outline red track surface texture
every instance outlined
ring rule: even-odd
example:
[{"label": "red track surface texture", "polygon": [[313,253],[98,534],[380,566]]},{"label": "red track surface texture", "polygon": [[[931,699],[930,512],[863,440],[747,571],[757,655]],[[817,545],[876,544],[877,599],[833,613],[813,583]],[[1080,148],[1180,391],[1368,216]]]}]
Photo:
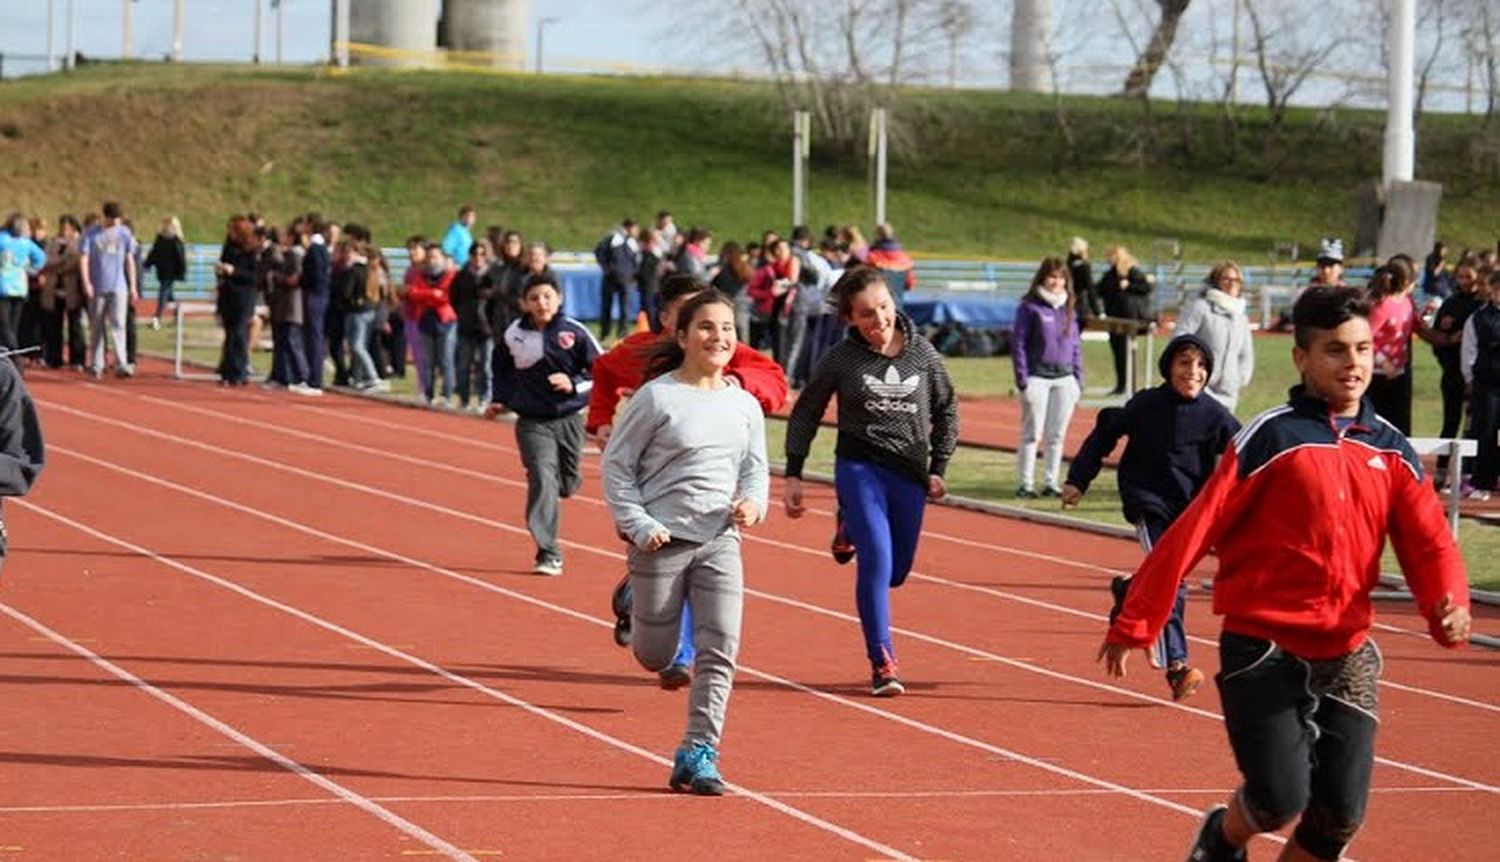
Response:
[{"label": "red track surface texture", "polygon": [[[1186,705],[1170,704],[1164,683],[1138,660],[1130,680],[1112,686],[1094,663],[1109,572],[1133,566],[1139,553],[1130,543],[940,508],[931,509],[915,576],[893,599],[908,695],[891,701],[870,699],[848,568],[835,566],[824,550],[830,523],[826,490],[800,523],[775,515],[745,543],[749,584],[742,667],[730,709],[722,763],[737,792],[720,800],[675,796],[666,791],[667,761],[684,724],[684,694],[662,692],[609,637],[608,592],[623,566],[591,461],[582,493],[563,507],[568,573],[553,580],[527,574],[533,550],[522,526],[523,481],[510,426],[340,397],[309,400],[169,381],[154,364],[140,380],[95,384],[55,372],[30,376],[50,442],[49,466],[35,495],[6,505],[12,545],[0,585],[0,859],[448,859],[1179,860],[1199,812],[1236,782],[1211,686]],[[1381,606],[1387,683],[1369,823],[1350,850],[1357,860],[1490,860],[1500,839],[1500,656],[1480,649],[1446,654],[1428,641],[1409,606]],[[1197,660],[1212,671],[1214,622],[1197,592],[1188,617]],[[1263,839],[1252,857],[1271,859],[1278,847]]]}]

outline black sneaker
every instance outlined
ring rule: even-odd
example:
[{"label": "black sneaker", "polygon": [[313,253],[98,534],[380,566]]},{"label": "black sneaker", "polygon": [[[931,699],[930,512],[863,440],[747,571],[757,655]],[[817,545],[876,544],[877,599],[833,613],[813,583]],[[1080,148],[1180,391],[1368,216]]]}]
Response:
[{"label": "black sneaker", "polygon": [[1025,486],[1020,486],[1015,494],[1016,498],[1021,499],[1037,499],[1038,495],[1032,488]]},{"label": "black sneaker", "polygon": [[1131,578],[1124,576],[1114,576],[1110,583],[1110,591],[1112,595],[1112,605],[1108,617],[1108,624],[1112,627],[1123,608]]},{"label": "black sneaker", "polygon": [[659,683],[662,690],[674,691],[690,685],[692,681],[691,671],[686,666],[679,664],[674,664],[659,672]]},{"label": "black sneaker", "polygon": [[892,661],[874,668],[872,675],[871,691],[874,697],[894,697],[904,693],[905,689],[896,674],[896,664]]},{"label": "black sneaker", "polygon": [[1062,493],[1060,489],[1050,485],[1046,485],[1041,492],[1041,497],[1046,498],[1056,498],[1061,497]]},{"label": "black sneaker", "polygon": [[841,565],[849,563],[855,557],[855,548],[846,535],[842,512],[841,508],[836,515],[836,528],[830,546],[830,550],[835,562]]},{"label": "black sneaker", "polygon": [[631,615],[633,600],[633,591],[629,577],[627,574],[617,585],[612,594],[612,608],[616,618],[613,632],[615,643],[621,647],[629,647],[632,641]]},{"label": "black sneaker", "polygon": [[1227,811],[1227,806],[1221,804],[1212,808],[1205,814],[1185,862],[1245,862],[1248,858],[1244,848],[1234,848],[1223,838],[1222,821]]}]

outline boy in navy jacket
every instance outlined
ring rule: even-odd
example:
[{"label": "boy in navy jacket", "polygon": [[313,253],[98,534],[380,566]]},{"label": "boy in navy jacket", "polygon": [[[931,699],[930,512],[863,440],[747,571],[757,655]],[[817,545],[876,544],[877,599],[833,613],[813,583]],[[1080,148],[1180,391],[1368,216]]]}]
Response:
[{"label": "boy in navy jacket", "polygon": [[[1207,480],[1220,456],[1240,425],[1222,404],[1204,392],[1215,361],[1209,344],[1192,334],[1175,337],[1164,350],[1158,363],[1165,383],[1136,394],[1122,407],[1102,410],[1095,426],[1072,462],[1062,496],[1064,507],[1075,506],[1099,472],[1104,458],[1113,450],[1121,437],[1129,437],[1117,474],[1125,518],[1135,525],[1142,546],[1148,553]],[[1152,665],[1164,668],[1175,701],[1192,695],[1205,679],[1202,672],[1190,666],[1183,618],[1187,592],[1185,580],[1179,587],[1171,616],[1152,650]],[[1110,620],[1117,615],[1130,581],[1118,576],[1110,584],[1116,602]]]},{"label": "boy in navy jacket", "polygon": [[1221,672],[1216,676],[1229,741],[1244,780],[1227,802],[1207,812],[1188,858],[1192,862],[1235,862],[1246,859],[1244,847],[1256,835],[1299,821],[1280,860],[1337,860],[1362,823],[1369,791],[1378,718],[1379,651],[1368,637],[1373,615],[1370,594],[1378,583],[1383,548],[1388,537],[1432,638],[1444,647],[1457,647],[1470,639],[1469,593],[1463,560],[1420,461],[1404,436],[1377,415],[1365,395],[1373,372],[1374,354],[1368,302],[1357,289],[1319,286],[1307,289],[1294,306],[1295,345],[1292,356],[1302,379],[1285,405],[1264,412],[1236,436],[1207,483],[1138,569],[1121,613],[1110,626],[1098,655],[1111,676],[1124,677],[1129,651],[1152,643],[1167,619],[1178,585],[1212,547],[1218,554],[1212,609],[1224,618],[1219,644]]},{"label": "boy in navy jacket", "polygon": [[523,288],[522,307],[525,314],[510,324],[493,356],[492,399],[485,416],[493,418],[506,408],[517,414],[516,435],[521,457],[528,475],[527,526],[537,545],[535,573],[552,576],[562,574],[562,558],[558,542],[560,499],[570,497],[581,485],[580,460],[585,435],[583,410],[587,407],[592,386],[592,364],[602,351],[585,325],[561,314],[562,294],[555,275],[545,272],[531,276]]}]

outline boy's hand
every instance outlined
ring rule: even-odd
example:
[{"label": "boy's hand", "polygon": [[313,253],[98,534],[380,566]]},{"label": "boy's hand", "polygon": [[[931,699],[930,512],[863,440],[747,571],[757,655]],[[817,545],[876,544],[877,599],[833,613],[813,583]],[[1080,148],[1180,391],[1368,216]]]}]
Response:
[{"label": "boy's hand", "polygon": [[1107,675],[1118,678],[1123,678],[1127,676],[1126,667],[1130,647],[1111,643],[1107,639],[1101,643],[1096,660],[1104,662]]},{"label": "boy's hand", "polygon": [[932,500],[939,500],[947,494],[947,488],[946,483],[943,477],[931,473],[928,478],[927,489],[927,497]]},{"label": "boy's hand", "polygon": [[763,513],[755,502],[747,499],[740,499],[733,502],[731,516],[733,521],[738,527],[745,528],[752,526],[762,520]]},{"label": "boy's hand", "polygon": [[651,534],[647,540],[644,550],[648,552],[653,552],[667,545],[671,540],[670,532],[665,529],[659,529]]},{"label": "boy's hand", "polygon": [[612,432],[612,425],[606,424],[600,426],[595,433],[595,435],[601,446],[607,444]]},{"label": "boy's hand", "polygon": [[1468,642],[1471,628],[1471,617],[1467,608],[1455,604],[1451,594],[1446,594],[1436,609],[1444,645],[1454,646]]},{"label": "boy's hand", "polygon": [[484,418],[492,420],[508,410],[502,403],[492,401],[486,407],[484,413]]},{"label": "boy's hand", "polygon": [[794,477],[789,477],[785,481],[784,497],[783,501],[786,514],[789,518],[798,519],[806,512],[803,503],[802,479]]},{"label": "boy's hand", "polygon": [[1063,508],[1073,508],[1079,503],[1083,496],[1084,492],[1076,486],[1070,483],[1065,483],[1062,489],[1061,500]]},{"label": "boy's hand", "polygon": [[547,380],[554,390],[561,393],[570,393],[574,391],[574,385],[572,379],[566,374],[558,372],[548,376]]}]

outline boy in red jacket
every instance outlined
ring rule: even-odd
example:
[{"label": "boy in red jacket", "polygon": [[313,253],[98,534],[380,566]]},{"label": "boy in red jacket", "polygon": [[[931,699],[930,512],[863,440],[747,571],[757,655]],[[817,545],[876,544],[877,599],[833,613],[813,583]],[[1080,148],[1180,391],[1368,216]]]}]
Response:
[{"label": "boy in red jacket", "polygon": [[[603,443],[608,440],[617,410],[643,381],[646,365],[651,349],[674,331],[677,311],[692,296],[711,289],[688,274],[679,274],[666,277],[659,290],[661,334],[648,331],[632,334],[596,360],[593,369],[594,385],[590,395],[585,429]],[[723,375],[726,380],[739,386],[756,399],[765,413],[770,414],[781,408],[788,394],[788,383],[783,369],[773,360],[742,343],[737,344]],[[690,669],[695,658],[691,616],[685,604],[677,656],[670,667],[659,674],[662,688],[675,689],[687,685],[691,680]],[[617,645],[628,646],[631,639],[630,619],[631,605],[630,584],[628,574],[614,589],[612,604],[616,617],[614,635]]]},{"label": "boy in red jacket", "polygon": [[1389,536],[1431,636],[1444,647],[1457,647],[1470,637],[1469,595],[1464,565],[1436,497],[1409,442],[1363,400],[1374,367],[1368,304],[1354,288],[1315,286],[1306,290],[1294,307],[1294,361],[1303,379],[1287,404],[1259,415],[1238,434],[1209,481],[1144,562],[1098,653],[1111,676],[1124,677],[1128,652],[1152,644],[1171,611],[1179,583],[1212,547],[1220,558],[1213,591],[1213,612],[1224,617],[1218,682],[1227,733],[1244,781],[1227,802],[1206,813],[1188,862],[1245,860],[1244,845],[1301,817],[1279,860],[1337,860],[1363,820],[1373,762],[1380,654],[1368,635],[1383,546]]}]

